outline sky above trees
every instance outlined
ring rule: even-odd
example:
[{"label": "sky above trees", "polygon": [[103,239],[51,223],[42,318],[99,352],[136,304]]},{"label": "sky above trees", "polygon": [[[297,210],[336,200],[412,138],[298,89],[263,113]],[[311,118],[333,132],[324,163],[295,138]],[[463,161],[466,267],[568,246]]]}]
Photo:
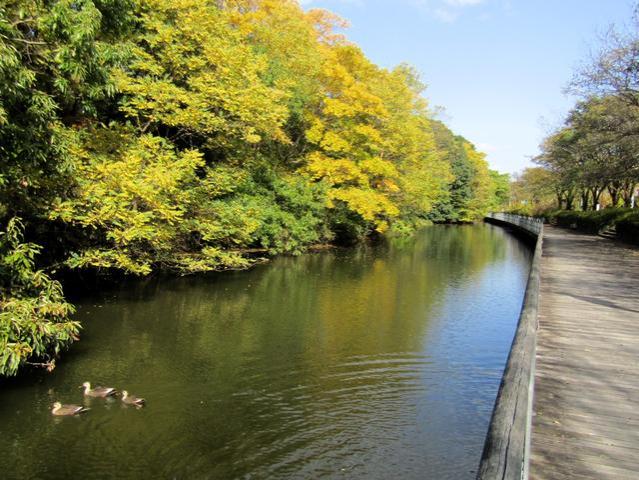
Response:
[{"label": "sky above trees", "polygon": [[547,133],[559,125],[576,100],[563,93],[575,70],[589,59],[590,51],[597,49],[598,39],[613,23],[619,26],[630,22],[634,2],[629,0],[301,0],[305,8],[326,8],[346,18],[351,25],[347,33],[375,63],[389,67],[405,61],[416,67],[428,87],[425,94],[433,107],[446,106],[439,117],[489,155],[488,160],[493,168],[512,173],[531,165],[530,158],[539,153],[538,146]]}]

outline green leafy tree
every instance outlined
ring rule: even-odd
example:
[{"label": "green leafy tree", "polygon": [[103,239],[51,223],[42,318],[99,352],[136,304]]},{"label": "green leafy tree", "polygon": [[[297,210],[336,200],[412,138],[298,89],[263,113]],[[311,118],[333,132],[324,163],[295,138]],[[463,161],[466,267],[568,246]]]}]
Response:
[{"label": "green leafy tree", "polygon": [[468,152],[464,147],[466,140],[462,137],[454,135],[452,131],[442,123],[434,120],[432,124],[437,147],[444,159],[450,166],[450,171],[452,175],[452,180],[448,185],[448,195],[442,195],[437,202],[435,208],[430,217],[435,222],[454,222],[465,221],[468,217],[467,212],[473,196],[472,180],[475,174],[474,166],[468,156]]},{"label": "green leafy tree", "polygon": [[29,365],[45,366],[51,371],[55,365],[55,360],[60,352],[78,338],[80,327],[78,322],[71,321],[67,318],[74,312],[73,306],[65,301],[60,283],[52,279],[40,270],[36,270],[34,260],[41,248],[33,243],[23,243],[23,227],[19,219],[14,218],[9,221],[5,231],[0,232],[0,376],[15,375],[22,366]]},{"label": "green leafy tree", "polygon": [[493,186],[493,198],[490,206],[490,210],[497,211],[506,209],[509,205],[511,198],[511,178],[509,174],[502,174],[494,170],[489,170],[489,174],[491,178],[491,182]]},{"label": "green leafy tree", "polygon": [[24,215],[33,215],[45,210],[51,198],[64,191],[73,172],[73,164],[69,157],[69,127],[76,127],[88,118],[94,118],[113,101],[116,89],[110,75],[111,67],[122,63],[126,57],[127,49],[118,36],[129,27],[129,2],[125,0],[79,1],[61,0],[52,2],[41,0],[4,1],[0,8],[0,156],[2,163],[0,174],[0,202],[9,214],[18,212]]}]

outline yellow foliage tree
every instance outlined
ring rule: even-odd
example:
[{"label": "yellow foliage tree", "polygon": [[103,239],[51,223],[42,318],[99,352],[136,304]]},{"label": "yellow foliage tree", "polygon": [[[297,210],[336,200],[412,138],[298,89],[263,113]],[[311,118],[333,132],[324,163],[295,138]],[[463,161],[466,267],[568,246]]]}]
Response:
[{"label": "yellow foliage tree", "polygon": [[388,195],[397,190],[398,172],[395,165],[381,156],[383,142],[380,127],[386,120],[388,113],[381,98],[372,92],[370,81],[380,73],[380,69],[368,61],[359,49],[343,42],[323,45],[322,98],[315,111],[310,114],[310,126],[306,133],[307,140],[316,148],[308,154],[306,171],[315,180],[327,182],[331,187],[328,194],[328,205],[332,208],[345,208],[358,215],[365,223],[381,233],[388,228],[389,220],[399,214],[399,209]]},{"label": "yellow foliage tree", "polygon": [[485,154],[476,150],[472,144],[465,142],[464,147],[467,157],[473,166],[474,174],[471,185],[472,189],[472,197],[469,203],[465,216],[461,219],[464,221],[474,221],[479,220],[484,217],[493,204],[495,195],[495,185],[493,180],[490,175],[488,163],[485,159]]},{"label": "yellow foliage tree", "polygon": [[241,29],[234,27],[232,12],[221,8],[206,0],[141,0],[139,16],[143,33],[133,50],[133,60],[128,67],[115,73],[118,88],[126,96],[120,108],[128,117],[137,120],[142,132],[154,128],[166,127],[175,131],[174,137],[195,139],[206,148],[214,149],[236,147],[241,144],[258,144],[263,138],[286,142],[287,137],[282,128],[288,115],[285,101],[289,93],[268,82],[268,58],[251,47]]},{"label": "yellow foliage tree", "polygon": [[436,201],[440,200],[448,194],[447,187],[453,178],[448,164],[438,150],[434,138],[427,102],[422,96],[425,87],[419,80],[418,74],[409,66],[402,65],[391,71],[382,70],[373,83],[373,90],[384,102],[388,115],[380,130],[383,139],[381,157],[396,166],[398,182],[390,196],[400,208],[402,218],[412,223],[420,223],[428,214]]},{"label": "yellow foliage tree", "polygon": [[178,151],[166,140],[152,135],[132,136],[129,132],[117,129],[99,129],[79,140],[75,149],[78,179],[76,198],[56,203],[50,214],[50,218],[80,227],[99,239],[98,245],[86,248],[81,253],[72,256],[69,263],[72,267],[114,268],[141,275],[149,274],[153,266],[163,266],[183,272],[217,270],[247,266],[248,262],[236,252],[220,248],[246,241],[259,225],[251,216],[251,211],[242,211],[231,203],[222,208],[214,208],[211,201],[232,191],[239,180],[238,174],[228,176],[210,169],[203,179],[197,174],[204,166],[202,154],[195,150]]}]

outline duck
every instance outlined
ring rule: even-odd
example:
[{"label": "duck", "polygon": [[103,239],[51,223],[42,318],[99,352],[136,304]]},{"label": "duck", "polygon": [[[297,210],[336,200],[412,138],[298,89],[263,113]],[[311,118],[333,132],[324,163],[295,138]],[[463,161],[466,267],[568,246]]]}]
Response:
[{"label": "duck", "polygon": [[55,402],[51,411],[52,414],[56,416],[72,416],[77,414],[84,413],[90,409],[79,405],[71,404],[64,404],[64,405],[59,402]]},{"label": "duck", "polygon": [[130,405],[135,405],[136,407],[140,407],[144,405],[146,401],[145,400],[144,398],[134,397],[136,396],[130,396],[128,392],[125,390],[123,390],[121,399],[123,403]]},{"label": "duck", "polygon": [[84,388],[84,395],[92,397],[107,397],[115,395],[117,392],[115,388],[109,387],[101,387],[99,386],[92,389],[90,382],[84,382],[79,388]]}]

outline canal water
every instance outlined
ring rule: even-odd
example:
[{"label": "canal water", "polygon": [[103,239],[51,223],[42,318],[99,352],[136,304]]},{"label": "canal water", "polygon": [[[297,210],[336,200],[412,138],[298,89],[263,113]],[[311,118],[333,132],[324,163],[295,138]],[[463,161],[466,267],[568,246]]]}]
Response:
[{"label": "canal water", "polygon": [[[51,373],[0,384],[0,478],[29,479],[117,478],[122,479],[305,479],[322,478],[365,479],[473,479],[478,464],[492,408],[517,321],[532,255],[528,247],[497,226],[429,227],[413,238],[376,245],[278,259],[249,271],[132,283],[77,299],[77,317],[84,325],[82,338]],[[140,410],[97,398],[85,403],[92,409],[80,418],[53,417],[50,413],[52,402],[83,403],[80,384],[85,381],[123,389],[147,399],[148,406]]]}]

